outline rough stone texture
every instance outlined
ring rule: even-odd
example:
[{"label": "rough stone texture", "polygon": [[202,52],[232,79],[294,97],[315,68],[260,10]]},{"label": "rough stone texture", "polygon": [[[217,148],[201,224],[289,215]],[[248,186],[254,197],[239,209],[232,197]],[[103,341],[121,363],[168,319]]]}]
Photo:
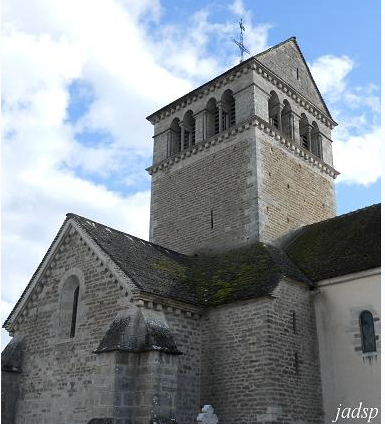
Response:
[{"label": "rough stone texture", "polygon": [[18,392],[19,382],[21,377],[19,373],[7,371],[2,370],[1,375],[1,423],[6,424],[15,424],[15,419],[17,407],[19,393]]},{"label": "rough stone texture", "polygon": [[[259,417],[272,407],[280,407],[283,413],[277,418],[277,422],[293,422],[322,423],[322,402],[316,332],[313,307],[308,289],[305,285],[282,281],[275,292],[276,298],[266,298],[255,301],[241,302],[209,310],[202,319],[203,339],[202,372],[202,386],[201,403],[209,403],[214,407],[220,423],[224,424],[257,422]],[[296,312],[297,330],[293,330],[293,312]],[[295,362],[295,353],[298,353],[298,373]]]},{"label": "rough stone texture", "polygon": [[[153,176],[152,189],[151,217],[152,221],[150,240],[169,248],[188,254],[200,249],[208,250],[218,248],[224,249],[241,245],[257,237],[257,193],[251,191],[252,185],[251,179],[252,170],[255,166],[255,156],[250,151],[252,144],[247,132],[242,138],[233,136],[231,140],[206,153],[202,152],[194,157],[189,158],[189,164],[180,163],[165,171]],[[211,225],[211,212],[213,220],[213,229]]]},{"label": "rough stone texture", "polygon": [[260,218],[259,225],[260,239],[265,242],[271,241],[298,227],[331,218],[336,214],[334,183],[332,178],[314,167],[311,167],[298,156],[288,153],[287,149],[267,134],[258,131],[257,151],[259,168],[258,169],[259,214]]},{"label": "rough stone texture", "polygon": [[188,424],[195,422],[197,413],[200,408],[200,378],[201,356],[202,343],[201,340],[201,320],[188,316],[184,313],[178,314],[166,314],[167,321],[174,336],[174,339],[178,348],[184,354],[176,357],[178,361],[177,380],[176,412],[176,416],[178,424]]},{"label": "rough stone texture", "polygon": [[[16,423],[43,424],[75,422],[85,423],[96,417],[111,417],[111,410],[104,406],[104,390],[109,391],[108,377],[100,375],[101,369],[97,367],[97,356],[92,353],[118,310],[123,306],[121,291],[117,285],[109,278],[109,274],[96,261],[82,241],[75,235],[70,239],[56,264],[52,269],[52,273],[39,297],[29,307],[29,315],[15,332],[24,335],[25,351],[29,353],[25,355],[22,378],[20,382],[20,393]],[[85,276],[79,302],[79,308],[76,333],[74,339],[58,340],[58,324],[60,284],[67,271],[77,268]]]},{"label": "rough stone texture", "polygon": [[[314,82],[309,74],[309,70],[301,55],[295,40],[291,38],[290,40],[272,48],[256,56],[257,60],[262,63],[294,88],[304,95],[307,99],[314,103],[319,109],[328,113],[328,111],[318,91]],[[297,68],[298,70],[298,79],[297,76]]]}]

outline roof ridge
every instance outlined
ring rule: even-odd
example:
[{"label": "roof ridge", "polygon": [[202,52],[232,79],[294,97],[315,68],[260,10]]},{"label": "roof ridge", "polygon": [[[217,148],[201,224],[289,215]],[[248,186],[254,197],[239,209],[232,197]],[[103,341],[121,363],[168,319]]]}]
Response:
[{"label": "roof ridge", "polygon": [[279,268],[283,278],[284,276],[290,277],[289,275],[285,275],[282,263],[277,262],[275,255],[279,254],[282,258],[288,262],[288,266],[290,264],[300,275],[303,280],[304,281],[310,284],[311,284],[311,280],[307,277],[303,270],[296,265],[290,258],[287,254],[281,247],[275,246],[271,244],[266,243],[262,243],[268,252],[270,256],[274,262]]},{"label": "roof ridge", "polygon": [[261,52],[257,53],[258,54],[251,56],[255,58],[256,58],[261,55],[271,51],[272,50],[278,47],[279,47],[284,44],[290,42],[288,41],[292,41],[296,42],[296,38],[297,37],[293,36],[289,38],[272,46]]},{"label": "roof ridge", "polygon": [[139,241],[144,242],[156,248],[173,253],[180,256],[186,257],[187,255],[182,254],[172,249],[164,247],[155,243],[149,241],[117,229],[109,226],[105,224],[98,222],[86,217],[73,213],[68,213],[67,212],[66,217],[71,218],[79,218],[96,224],[102,226],[122,235],[131,237]]}]

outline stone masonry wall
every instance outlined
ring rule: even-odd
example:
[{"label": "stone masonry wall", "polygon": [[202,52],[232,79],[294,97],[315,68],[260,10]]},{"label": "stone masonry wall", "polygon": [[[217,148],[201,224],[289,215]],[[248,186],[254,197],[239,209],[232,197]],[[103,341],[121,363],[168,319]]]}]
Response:
[{"label": "stone masonry wall", "polygon": [[267,315],[268,343],[271,347],[267,370],[270,383],[268,393],[273,405],[279,406],[282,410],[282,415],[276,420],[283,423],[290,422],[323,423],[322,395],[318,345],[313,296],[307,286],[299,283],[283,280],[273,293],[277,297]]},{"label": "stone masonry wall", "polygon": [[289,231],[300,226],[324,220],[335,216],[336,212],[334,185],[334,181],[332,177],[323,173],[316,167],[304,161],[269,135],[257,129],[257,144],[258,177],[260,240],[267,242],[282,236]]},{"label": "stone masonry wall", "polygon": [[270,400],[267,394],[269,382],[267,376],[267,367],[271,348],[268,344],[268,336],[267,315],[273,301],[270,297],[246,302],[239,302],[211,309],[202,318],[202,343],[201,404],[212,404],[221,424],[249,424],[257,421],[257,415],[265,413]]},{"label": "stone masonry wall", "polygon": [[[97,355],[92,352],[97,346],[118,310],[124,306],[127,299],[105,270],[95,258],[77,235],[73,235],[69,240],[52,270],[52,274],[46,282],[43,291],[35,301],[34,307],[24,321],[19,323],[16,332],[24,335],[25,349],[25,356],[22,373],[20,377],[19,397],[16,424],[84,424],[93,418],[112,416],[111,403],[112,389],[111,372],[97,365]],[[74,268],[80,269],[84,276],[84,289],[80,291],[78,315],[75,337],[71,339],[61,340],[57,338],[59,299],[59,285],[65,273]]]},{"label": "stone masonry wall", "polygon": [[[259,299],[252,301],[235,303],[209,310],[202,320],[203,343],[202,364],[202,385],[201,404],[212,404],[221,424],[246,424],[265,421],[264,415],[269,411],[278,411],[273,422],[292,423],[297,422],[322,423],[322,401],[314,311],[308,288],[297,283],[281,283],[276,293],[277,299]],[[296,333],[293,329],[293,312],[296,312]],[[297,353],[298,367],[295,362],[295,353]]]},{"label": "stone masonry wall", "polygon": [[176,410],[176,415],[178,424],[190,424],[196,421],[196,416],[200,409],[200,383],[201,351],[202,347],[201,340],[201,321],[196,315],[193,317],[188,313],[182,313],[178,315],[174,314],[166,314],[166,319],[178,348],[183,354],[177,357],[178,364],[177,379]]},{"label": "stone masonry wall", "polygon": [[256,167],[255,162],[254,144],[251,138],[252,130],[233,136],[210,148],[208,152],[203,151],[152,176],[151,223],[150,241],[183,253],[190,254],[198,250],[223,249],[239,246],[257,237],[257,195],[253,176]]},{"label": "stone masonry wall", "polygon": [[20,378],[20,374],[14,372],[2,371],[1,374],[1,422],[4,424],[15,424],[15,418],[17,406],[18,396],[18,390]]}]

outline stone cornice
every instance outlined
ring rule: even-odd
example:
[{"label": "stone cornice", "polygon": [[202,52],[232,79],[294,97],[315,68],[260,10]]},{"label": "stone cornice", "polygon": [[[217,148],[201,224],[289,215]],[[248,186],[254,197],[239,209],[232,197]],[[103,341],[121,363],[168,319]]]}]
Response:
[{"label": "stone cornice", "polygon": [[294,141],[282,134],[261,118],[257,116],[254,116],[236,125],[197,144],[192,147],[167,158],[160,162],[153,165],[146,169],[150,175],[171,167],[180,161],[190,157],[221,143],[230,141],[231,136],[249,130],[254,127],[274,138],[278,142],[303,160],[311,165],[316,167],[321,171],[335,178],[340,174],[335,169]]},{"label": "stone cornice", "polygon": [[251,70],[255,71],[274,85],[287,96],[292,99],[310,113],[317,119],[330,128],[334,128],[337,124],[333,119],[307,99],[291,86],[285,82],[272,71],[262,64],[254,56],[214,79],[192,91],[150,115],[146,119],[153,124],[177,113],[178,111],[202,98],[210,96],[216,89],[227,85],[243,74],[247,74]]},{"label": "stone cornice", "polygon": [[184,314],[189,317],[198,318],[202,315],[202,307],[193,304],[189,304],[182,302],[169,298],[165,298],[161,296],[154,295],[150,293],[141,292],[140,294],[134,297],[134,304],[138,307],[142,307],[150,309],[153,309],[167,313],[177,315]]}]

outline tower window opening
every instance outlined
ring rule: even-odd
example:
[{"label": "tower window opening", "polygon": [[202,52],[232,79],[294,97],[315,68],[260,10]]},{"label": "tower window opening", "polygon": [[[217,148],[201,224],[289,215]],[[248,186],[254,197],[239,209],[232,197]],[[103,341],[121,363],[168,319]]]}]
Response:
[{"label": "tower window opening", "polygon": [[219,111],[217,106],[217,102],[215,98],[211,98],[207,103],[206,105],[205,124],[205,131],[204,138],[208,138],[218,133],[219,131]]},{"label": "tower window opening", "polygon": [[212,208],[210,212],[211,224],[211,229],[215,228],[214,227],[214,219],[213,212]]},{"label": "tower window opening", "polygon": [[301,145],[308,150],[309,150],[309,145],[308,136],[306,134],[302,134],[301,137]]},{"label": "tower window opening", "polygon": [[226,90],[223,94],[221,98],[222,116],[221,130],[225,130],[229,128],[236,123],[235,114],[235,100],[234,98],[231,90]]},{"label": "tower window opening", "polygon": [[182,149],[185,150],[191,148],[195,143],[195,119],[191,110],[190,110],[185,113],[183,120],[183,144]]},{"label": "tower window opening", "polygon": [[322,159],[322,137],[319,131],[318,125],[314,120],[312,124],[311,135],[311,150],[313,154]]},{"label": "tower window opening", "polygon": [[183,146],[183,150],[184,150],[188,149],[189,145],[189,140],[191,135],[189,131],[185,129],[184,135]]},{"label": "tower window opening", "polygon": [[308,120],[305,114],[302,114],[301,117],[299,124],[300,142],[301,146],[310,151],[310,145],[311,127],[308,122]]},{"label": "tower window opening", "polygon": [[297,68],[296,71],[296,77],[298,81],[299,79],[299,68]]},{"label": "tower window opening", "polygon": [[218,134],[219,132],[219,112],[218,107],[215,111],[214,126],[214,134]]},{"label": "tower window opening", "polygon": [[281,113],[281,119],[282,133],[286,136],[292,139],[294,139],[294,124],[290,103],[286,100],[284,100],[283,103],[284,106]]},{"label": "tower window opening", "polygon": [[235,125],[236,121],[235,108],[235,102],[236,101],[232,102],[230,109],[230,126],[231,126]]},{"label": "tower window opening", "polygon": [[271,91],[270,96],[268,103],[269,122],[273,127],[279,129],[277,130],[281,130],[281,107],[278,96],[275,91]]},{"label": "tower window opening", "polygon": [[180,122],[178,118],[175,118],[172,122],[170,127],[170,131],[169,146],[168,150],[170,155],[176,154],[176,153],[180,152],[182,147],[181,132]]}]

